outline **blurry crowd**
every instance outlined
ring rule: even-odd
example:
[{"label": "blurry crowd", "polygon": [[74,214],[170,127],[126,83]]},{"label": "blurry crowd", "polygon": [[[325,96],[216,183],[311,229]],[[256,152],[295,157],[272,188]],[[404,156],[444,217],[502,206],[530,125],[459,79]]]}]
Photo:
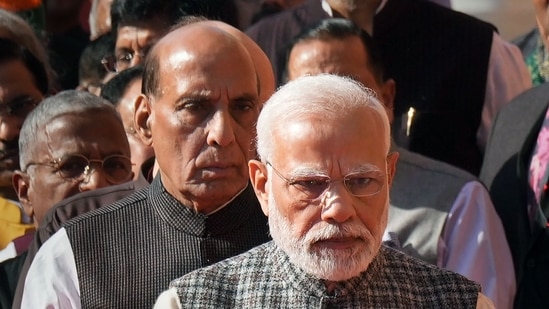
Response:
[{"label": "blurry crowd", "polygon": [[399,0],[0,0],[0,308],[137,308],[292,307],[407,308],[548,308],[549,300],[545,281],[549,274],[549,146],[549,0],[532,0],[537,27],[510,42],[501,38],[495,25],[452,10],[448,1]]}]

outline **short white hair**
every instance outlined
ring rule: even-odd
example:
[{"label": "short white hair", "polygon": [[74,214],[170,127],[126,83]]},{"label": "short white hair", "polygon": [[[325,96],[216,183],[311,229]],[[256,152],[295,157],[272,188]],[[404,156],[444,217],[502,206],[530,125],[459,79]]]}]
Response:
[{"label": "short white hair", "polygon": [[328,74],[322,74],[311,76],[303,76],[289,82],[277,90],[265,104],[259,116],[257,124],[257,151],[262,161],[268,161],[272,159],[275,146],[273,140],[275,131],[283,129],[285,125],[293,120],[300,119],[306,116],[316,115],[325,119],[341,118],[354,113],[359,109],[368,108],[378,114],[382,121],[384,135],[383,138],[385,150],[388,154],[390,146],[390,125],[385,106],[378,100],[374,91],[351,78]]}]

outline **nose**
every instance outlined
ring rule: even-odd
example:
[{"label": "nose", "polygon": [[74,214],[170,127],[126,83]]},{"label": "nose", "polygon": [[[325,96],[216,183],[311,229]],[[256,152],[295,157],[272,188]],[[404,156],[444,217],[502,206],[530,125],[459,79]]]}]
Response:
[{"label": "nose", "polygon": [[0,141],[6,142],[17,141],[19,136],[21,126],[23,121],[15,117],[7,116],[0,116]]},{"label": "nose", "polygon": [[215,112],[208,124],[207,135],[207,141],[208,145],[213,146],[218,146],[225,147],[232,143],[235,139],[234,128],[233,129],[234,122],[232,117],[227,110],[222,109]]},{"label": "nose", "polygon": [[345,187],[343,182],[332,182],[323,194],[320,201],[321,213],[321,219],[326,222],[333,223],[343,223],[356,216],[355,200]]},{"label": "nose", "polygon": [[100,167],[93,168],[95,167],[90,167],[88,174],[84,175],[82,180],[79,185],[80,192],[95,190],[104,187],[109,186],[110,184],[105,177],[104,171]]}]

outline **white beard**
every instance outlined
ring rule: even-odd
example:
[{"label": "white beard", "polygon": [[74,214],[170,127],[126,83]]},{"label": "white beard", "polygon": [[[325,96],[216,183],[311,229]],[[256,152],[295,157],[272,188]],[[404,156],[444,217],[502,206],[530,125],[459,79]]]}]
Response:
[{"label": "white beard", "polygon": [[[298,237],[292,223],[277,210],[279,209],[272,193],[269,197],[269,223],[270,233],[274,241],[289,257],[291,262],[306,272],[320,279],[337,282],[350,279],[365,271],[379,250],[384,226],[380,221],[381,233],[375,237],[364,225],[357,222],[351,222],[340,225],[331,224],[321,221],[310,228],[305,235]],[[357,237],[363,241],[352,248],[341,250],[322,248],[317,248],[313,246],[317,241],[335,237]]]}]

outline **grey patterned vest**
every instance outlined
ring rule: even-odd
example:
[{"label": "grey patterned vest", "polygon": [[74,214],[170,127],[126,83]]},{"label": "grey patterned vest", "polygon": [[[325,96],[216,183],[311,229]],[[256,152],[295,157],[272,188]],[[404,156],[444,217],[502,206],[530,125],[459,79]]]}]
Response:
[{"label": "grey patterned vest", "polygon": [[460,275],[425,263],[396,250],[381,246],[381,250],[365,272],[346,281],[334,283],[333,292],[327,293],[324,282],[315,278],[293,265],[286,254],[276,246],[272,241],[246,253],[209,267],[198,270],[172,282],[171,286],[176,288],[183,308],[392,308],[433,308],[440,309],[454,308],[458,309],[476,308],[480,286]]}]

